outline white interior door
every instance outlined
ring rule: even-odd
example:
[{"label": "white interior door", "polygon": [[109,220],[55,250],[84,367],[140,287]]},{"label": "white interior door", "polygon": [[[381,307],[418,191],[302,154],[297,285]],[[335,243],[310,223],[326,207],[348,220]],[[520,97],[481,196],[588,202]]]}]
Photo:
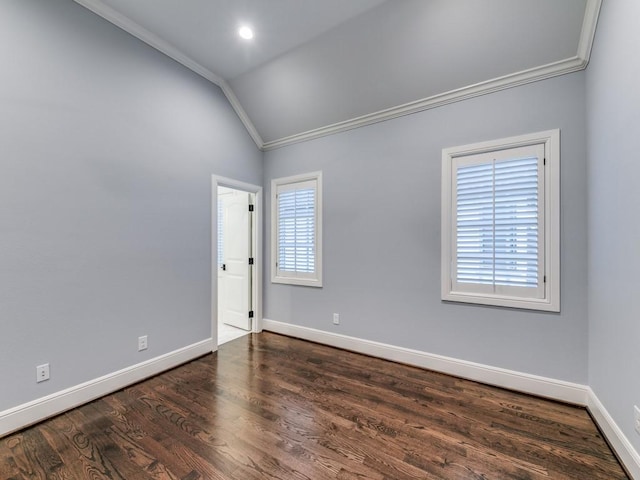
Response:
[{"label": "white interior door", "polygon": [[234,190],[218,196],[222,203],[223,258],[218,277],[219,283],[218,289],[219,315],[223,323],[246,330],[251,330],[251,320],[248,315],[251,308],[251,268],[249,261],[251,254],[251,218],[249,210],[250,193]]}]

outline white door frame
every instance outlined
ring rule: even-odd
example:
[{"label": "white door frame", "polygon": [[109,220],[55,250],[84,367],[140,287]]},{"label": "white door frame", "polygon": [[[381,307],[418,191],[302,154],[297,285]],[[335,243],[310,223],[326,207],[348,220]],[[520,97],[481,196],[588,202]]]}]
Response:
[{"label": "white door frame", "polygon": [[218,200],[218,186],[226,187],[255,194],[254,212],[252,225],[253,235],[254,269],[252,277],[252,292],[254,315],[251,325],[251,332],[257,333],[262,331],[262,240],[263,188],[259,186],[212,174],[211,239],[211,336],[215,352],[218,347],[218,299],[217,244],[218,234],[217,230]]}]

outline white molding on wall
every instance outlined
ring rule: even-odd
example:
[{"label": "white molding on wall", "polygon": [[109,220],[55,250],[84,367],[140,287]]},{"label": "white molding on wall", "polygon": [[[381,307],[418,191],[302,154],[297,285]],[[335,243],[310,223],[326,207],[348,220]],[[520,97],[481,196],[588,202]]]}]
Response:
[{"label": "white molding on wall", "polygon": [[432,96],[351,119],[275,140],[263,143],[262,149],[266,151],[301,142],[345,131],[442,106],[452,103],[554,77],[583,70],[588,66],[602,0],[587,0],[582,28],[576,56],[548,64],[507,75]]},{"label": "white molding on wall", "polygon": [[589,60],[602,0],[588,0],[576,56],[552,63],[486,81],[347,120],[267,142],[263,140],[233,91],[225,80],[186,55],[167,42],[105,4],[100,0],[73,0],[81,5],[161,52],[220,87],[256,145],[261,150],[265,151],[361,127],[464,100],[510,88],[586,69]]},{"label": "white molding on wall", "polygon": [[577,56],[585,61],[585,68],[589,61],[591,53],[601,6],[602,0],[588,0],[585,11],[582,29],[577,52]]},{"label": "white molding on wall", "polygon": [[0,437],[11,433],[58,414],[86,403],[158,374],[216,350],[216,346],[211,338],[193,344],[154,358],[72,387],[15,407],[0,412]]},{"label": "white molding on wall", "polygon": [[611,416],[590,387],[587,387],[588,394],[587,399],[587,408],[604,434],[612,448],[627,471],[628,474],[634,479],[640,479],[640,456]]},{"label": "white molding on wall", "polygon": [[587,386],[467,361],[444,356],[343,335],[276,321],[264,318],[262,323],[263,329],[269,331],[388,360],[419,367],[479,382],[582,406],[587,406]]},{"label": "white molding on wall", "polygon": [[534,82],[582,70],[586,67],[587,62],[577,56],[571,58],[471,85],[376,112],[272,141],[264,142],[263,151],[271,150],[321,137],[330,135],[408,115],[434,108]]},{"label": "white molding on wall", "polygon": [[258,148],[262,150],[263,141],[233,92],[225,80],[180,51],[175,47],[132,20],[113,9],[99,0],[73,0],[84,7],[164,54],[216,85],[220,87]]},{"label": "white molding on wall", "polygon": [[264,330],[364,354],[375,357],[423,368],[508,389],[587,407],[593,418],[604,434],[613,450],[631,478],[640,480],[640,455],[634,448],[590,387],[582,385],[476,363],[362,339],[272,320],[264,318],[262,322]]},{"label": "white molding on wall", "polygon": [[216,85],[220,85],[222,78],[207,69],[189,57],[167,42],[124,15],[105,4],[99,0],[73,0],[77,3],[142,41],[157,50],[163,53]]},{"label": "white molding on wall", "polygon": [[264,142],[254,125],[235,94],[228,83],[222,79],[219,85],[232,107],[238,116],[256,145],[261,150],[263,150]]},{"label": "white molding on wall", "polygon": [[[264,318],[260,324],[265,330],[397,362],[420,367],[496,386],[587,407],[630,476],[635,479],[640,479],[640,456],[590,387],[582,385],[519,372],[376,342],[271,320]],[[210,338],[174,351],[4,411],[0,412],[0,437],[4,436],[123,388],[158,374],[216,350],[214,341]]]}]

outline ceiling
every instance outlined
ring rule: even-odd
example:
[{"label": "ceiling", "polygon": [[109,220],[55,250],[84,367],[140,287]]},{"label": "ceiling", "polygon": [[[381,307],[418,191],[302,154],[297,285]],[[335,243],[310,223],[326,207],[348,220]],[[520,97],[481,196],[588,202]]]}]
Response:
[{"label": "ceiling", "polygon": [[[74,0],[220,86],[259,147],[268,149],[392,118],[493,91],[586,68],[601,0]],[[248,42],[240,38],[236,32],[243,23],[252,26],[256,36]]]}]

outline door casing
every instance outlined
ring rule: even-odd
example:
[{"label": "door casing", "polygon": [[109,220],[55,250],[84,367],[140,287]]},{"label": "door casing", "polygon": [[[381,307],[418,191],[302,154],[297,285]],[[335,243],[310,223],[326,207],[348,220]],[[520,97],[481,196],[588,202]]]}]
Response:
[{"label": "door casing", "polygon": [[263,188],[259,186],[220,176],[212,175],[211,240],[211,336],[215,351],[217,350],[218,340],[218,301],[217,248],[218,234],[217,230],[218,200],[218,186],[226,187],[255,194],[254,210],[252,222],[254,262],[253,273],[251,282],[253,307],[254,315],[251,328],[251,332],[257,333],[262,331],[262,232],[263,198]]}]

